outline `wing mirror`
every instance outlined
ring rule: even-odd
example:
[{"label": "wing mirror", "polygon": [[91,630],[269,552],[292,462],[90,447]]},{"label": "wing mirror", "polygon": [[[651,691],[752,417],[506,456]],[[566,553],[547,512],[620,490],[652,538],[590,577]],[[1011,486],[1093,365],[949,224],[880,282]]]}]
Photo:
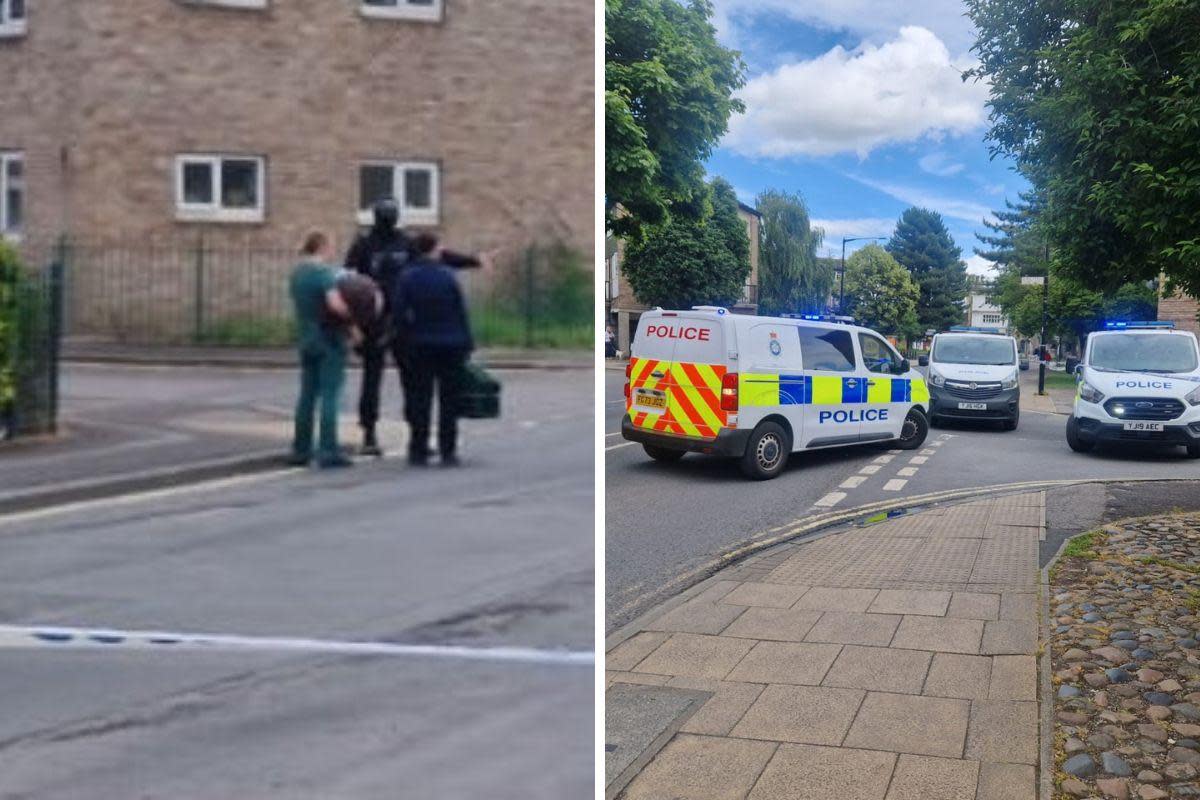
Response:
[{"label": "wing mirror", "polygon": [[894,374],[900,375],[904,375],[911,369],[911,365],[908,359],[902,358],[894,370]]},{"label": "wing mirror", "polygon": [[927,355],[918,355],[918,365],[923,367],[927,367],[929,363],[929,359]]},{"label": "wing mirror", "polygon": [[1083,374],[1083,364],[1077,364],[1074,369],[1074,375],[1077,381],[1082,380]]}]

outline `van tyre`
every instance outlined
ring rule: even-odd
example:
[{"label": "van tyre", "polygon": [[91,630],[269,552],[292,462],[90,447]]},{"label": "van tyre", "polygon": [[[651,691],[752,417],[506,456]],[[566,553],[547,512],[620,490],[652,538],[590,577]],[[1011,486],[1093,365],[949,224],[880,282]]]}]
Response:
[{"label": "van tyre", "polygon": [[1186,450],[1188,457],[1195,459],[1196,458],[1200,458],[1200,444],[1190,444],[1186,446]]},{"label": "van tyre", "polygon": [[746,476],[755,480],[767,480],[778,476],[785,468],[791,449],[791,437],[781,425],[770,421],[764,421],[757,426],[751,434],[746,450],[741,459],[741,469]]},{"label": "van tyre", "polygon": [[644,452],[651,458],[660,462],[670,463],[679,461],[686,453],[686,451],[678,449],[662,447],[651,444],[643,444]]},{"label": "van tyre", "polygon": [[1008,431],[1013,431],[1017,429],[1019,421],[1019,408],[1014,411],[1013,416],[1003,422],[1003,430]]},{"label": "van tyre", "polygon": [[1094,442],[1083,439],[1080,435],[1076,419],[1073,415],[1068,418],[1066,426],[1066,439],[1071,451],[1083,453],[1090,452],[1094,446]]},{"label": "van tyre", "polygon": [[929,431],[929,423],[924,413],[916,407],[909,411],[902,426],[900,437],[893,445],[897,448],[903,450],[913,450],[922,446],[925,441]]}]

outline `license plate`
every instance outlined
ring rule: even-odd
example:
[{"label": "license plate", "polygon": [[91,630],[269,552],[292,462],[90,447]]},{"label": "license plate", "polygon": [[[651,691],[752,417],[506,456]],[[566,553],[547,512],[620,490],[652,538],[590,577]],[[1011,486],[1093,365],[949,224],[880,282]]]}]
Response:
[{"label": "license plate", "polygon": [[963,410],[987,410],[987,403],[981,403],[959,402],[957,405],[958,409]]},{"label": "license plate", "polygon": [[635,391],[634,402],[634,407],[639,410],[654,413],[661,413],[667,409],[667,397],[665,392],[653,390],[639,389]]},{"label": "license plate", "polygon": [[1126,431],[1161,432],[1164,430],[1164,423],[1160,422],[1132,421],[1125,421],[1122,428]]}]

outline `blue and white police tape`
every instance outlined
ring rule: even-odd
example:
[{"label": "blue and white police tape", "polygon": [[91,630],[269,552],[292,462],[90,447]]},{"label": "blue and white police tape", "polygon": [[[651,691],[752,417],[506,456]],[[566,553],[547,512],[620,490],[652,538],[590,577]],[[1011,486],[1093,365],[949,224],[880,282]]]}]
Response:
[{"label": "blue and white police tape", "polygon": [[52,647],[62,649],[106,649],[123,648],[136,649],[262,652],[303,652],[307,653],[412,657],[577,666],[590,666],[595,664],[594,652],[584,651],[503,646],[491,647],[471,647],[451,645],[406,644],[381,641],[346,641],[303,638],[252,636],[49,626],[26,626],[0,625],[0,649]]}]

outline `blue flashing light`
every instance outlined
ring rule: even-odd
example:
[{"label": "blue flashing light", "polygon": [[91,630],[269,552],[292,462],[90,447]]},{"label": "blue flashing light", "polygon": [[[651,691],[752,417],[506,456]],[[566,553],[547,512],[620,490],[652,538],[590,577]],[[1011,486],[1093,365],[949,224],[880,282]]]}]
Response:
[{"label": "blue flashing light", "polygon": [[1000,328],[994,328],[970,326],[951,326],[947,331],[953,333],[982,333],[1002,335]]},{"label": "blue flashing light", "polygon": [[831,322],[846,324],[855,324],[854,318],[850,316],[839,315],[805,314],[785,313],[780,315],[785,318],[800,319],[808,321]]},{"label": "blue flashing light", "polygon": [[1109,330],[1134,329],[1175,329],[1175,322],[1167,321],[1106,321],[1105,328]]}]

